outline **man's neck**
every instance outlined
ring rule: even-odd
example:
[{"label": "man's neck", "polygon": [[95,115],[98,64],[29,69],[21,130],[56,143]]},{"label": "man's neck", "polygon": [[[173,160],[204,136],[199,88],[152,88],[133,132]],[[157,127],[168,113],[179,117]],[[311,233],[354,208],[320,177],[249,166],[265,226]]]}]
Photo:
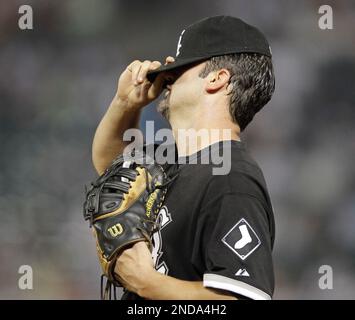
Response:
[{"label": "man's neck", "polygon": [[238,127],[234,126],[235,127],[224,127],[200,128],[178,129],[173,129],[173,132],[179,155],[180,156],[188,156],[197,152],[215,143],[222,141],[229,141],[231,140],[240,141],[240,137]]},{"label": "man's neck", "polygon": [[224,103],[222,97],[213,101],[206,101],[198,107],[191,107],[180,109],[180,111],[172,113],[169,121],[171,125],[179,156],[188,156],[197,152],[211,145],[220,141],[233,140],[240,141],[240,127],[232,121],[226,104]]}]

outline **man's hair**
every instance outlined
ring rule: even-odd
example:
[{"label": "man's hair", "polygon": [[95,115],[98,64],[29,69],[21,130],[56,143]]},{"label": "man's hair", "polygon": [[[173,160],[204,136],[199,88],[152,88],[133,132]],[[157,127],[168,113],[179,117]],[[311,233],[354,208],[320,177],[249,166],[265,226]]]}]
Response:
[{"label": "man's hair", "polygon": [[267,56],[259,54],[253,54],[244,53],[240,54],[232,54],[214,57],[208,60],[204,68],[198,76],[205,78],[210,72],[225,68],[231,73],[231,77],[229,81],[230,88],[230,104],[229,108],[230,114],[234,122],[238,124],[242,132],[252,120],[254,116],[271,98],[275,88],[275,80],[271,58]]}]

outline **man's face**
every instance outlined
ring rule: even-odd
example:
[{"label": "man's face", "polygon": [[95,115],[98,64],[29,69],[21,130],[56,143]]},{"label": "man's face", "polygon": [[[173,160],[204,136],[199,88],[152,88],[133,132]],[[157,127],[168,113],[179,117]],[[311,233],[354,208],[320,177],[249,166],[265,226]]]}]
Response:
[{"label": "man's face", "polygon": [[191,66],[191,65],[167,72],[165,76],[165,90],[163,93],[163,97],[158,106],[158,110],[168,121],[170,118],[172,113],[177,112],[185,107],[192,107],[197,105],[202,93],[203,85],[203,79],[199,75],[203,68],[205,63],[203,62]]}]

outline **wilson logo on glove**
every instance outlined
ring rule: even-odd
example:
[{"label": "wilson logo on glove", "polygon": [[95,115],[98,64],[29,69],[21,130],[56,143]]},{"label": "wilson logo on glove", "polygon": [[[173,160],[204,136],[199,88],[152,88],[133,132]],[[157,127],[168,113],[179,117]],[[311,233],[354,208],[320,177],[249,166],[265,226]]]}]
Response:
[{"label": "wilson logo on glove", "polygon": [[114,238],[123,233],[123,228],[121,224],[119,223],[115,225],[107,229],[107,230],[110,234]]},{"label": "wilson logo on glove", "polygon": [[[122,155],[115,159],[111,166],[93,183],[91,188],[86,193],[86,200],[84,204],[84,218],[89,221],[96,239],[97,252],[103,273],[107,278],[106,288],[101,287],[101,299],[111,298],[111,288],[114,287],[114,295],[116,286],[121,286],[119,275],[113,273],[117,257],[122,251],[140,241],[145,241],[152,251],[152,234],[160,228],[158,217],[159,212],[164,200],[168,185],[176,178],[177,174],[170,180],[167,176],[165,168],[155,163],[145,153],[135,153],[129,161],[125,161],[127,157]],[[100,285],[103,286],[103,277]]]}]

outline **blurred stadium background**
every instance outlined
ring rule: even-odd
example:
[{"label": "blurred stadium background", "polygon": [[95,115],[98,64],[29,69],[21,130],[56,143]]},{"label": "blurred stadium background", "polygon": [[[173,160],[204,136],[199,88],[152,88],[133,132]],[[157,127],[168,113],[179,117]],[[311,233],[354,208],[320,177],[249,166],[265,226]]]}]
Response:
[{"label": "blurred stadium background", "polygon": [[[160,59],[175,54],[176,42],[183,27],[203,17],[221,14],[238,16],[264,31],[272,45],[277,82],[274,98],[256,118],[243,138],[264,171],[274,205],[277,231],[274,258],[276,278],[275,299],[355,299],[355,129],[355,2],[347,0],[327,1],[255,0],[133,1],[95,0],[34,1],[0,0],[0,7],[0,255],[0,299],[98,299],[100,272],[90,231],[82,218],[83,185],[95,177],[91,162],[91,142],[97,125],[114,95],[119,74],[128,63],[135,59]],[[30,3],[34,12],[34,31],[21,31],[18,27],[18,6]],[[318,7],[327,3],[333,7],[335,29],[323,31],[318,28]],[[18,268],[22,265],[32,265],[34,273],[34,289],[25,291],[18,289]],[[331,265],[334,273],[334,290],[321,290],[318,285],[320,265]],[[152,105],[145,109],[143,120],[156,120],[155,128],[166,126]]]}]

